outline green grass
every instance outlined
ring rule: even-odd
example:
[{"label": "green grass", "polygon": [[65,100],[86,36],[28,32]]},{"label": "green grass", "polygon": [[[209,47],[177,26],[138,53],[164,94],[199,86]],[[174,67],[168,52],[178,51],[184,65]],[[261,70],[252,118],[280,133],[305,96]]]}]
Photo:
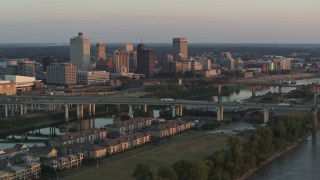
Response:
[{"label": "green grass", "polygon": [[79,173],[69,177],[64,178],[67,179],[84,179],[82,180],[91,179],[131,179],[131,175],[134,169],[136,164],[140,163],[144,163],[149,165],[154,172],[157,173],[158,168],[162,166],[170,166],[176,161],[183,159],[187,159],[192,160],[206,157],[210,155],[214,152],[223,148],[227,147],[227,136],[220,135],[216,135],[208,134],[204,135],[204,133],[199,131],[192,131],[192,133],[188,132],[190,134],[181,134],[174,138],[170,139],[170,141],[165,140],[165,143],[171,143],[169,144],[165,144],[162,149],[161,141],[158,145],[150,144],[136,150],[135,157],[134,156],[133,150],[126,152],[122,154],[117,157],[112,157],[105,159],[103,165],[97,169],[98,168],[93,168],[86,170],[82,170],[79,168]]}]

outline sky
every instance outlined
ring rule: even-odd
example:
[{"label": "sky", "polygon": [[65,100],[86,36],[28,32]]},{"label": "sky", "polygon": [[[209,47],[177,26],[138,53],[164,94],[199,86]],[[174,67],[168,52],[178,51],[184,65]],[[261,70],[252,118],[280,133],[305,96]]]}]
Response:
[{"label": "sky", "polygon": [[189,43],[320,43],[320,0],[315,0],[0,0],[0,43],[69,43],[70,38],[81,32],[90,39],[91,43],[101,41],[107,43],[135,43],[140,42],[141,36],[144,43],[171,43],[173,37],[186,37]]}]

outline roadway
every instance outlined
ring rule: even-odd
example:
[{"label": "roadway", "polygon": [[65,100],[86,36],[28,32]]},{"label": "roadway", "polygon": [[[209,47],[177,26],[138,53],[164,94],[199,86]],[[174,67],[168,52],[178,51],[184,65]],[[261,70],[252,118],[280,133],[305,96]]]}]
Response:
[{"label": "roadway", "polygon": [[[311,104],[303,105],[284,105],[264,103],[252,103],[230,102],[211,102],[205,101],[183,100],[161,101],[160,99],[146,98],[135,98],[121,97],[99,96],[11,96],[13,97],[6,96],[6,101],[0,101],[0,105],[23,104],[45,104],[49,105],[68,104],[103,104],[107,105],[109,104],[132,105],[148,105],[171,106],[185,106],[208,107],[216,107],[235,108],[242,109],[240,108],[249,109],[268,109],[266,108],[273,109],[271,108],[277,109],[300,110],[310,110],[315,107]],[[10,98],[10,100],[7,99]]]}]

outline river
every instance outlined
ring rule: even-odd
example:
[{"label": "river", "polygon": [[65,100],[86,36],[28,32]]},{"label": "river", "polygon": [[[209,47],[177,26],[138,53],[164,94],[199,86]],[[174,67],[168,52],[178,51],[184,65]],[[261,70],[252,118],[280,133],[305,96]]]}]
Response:
[{"label": "river", "polygon": [[295,148],[262,167],[251,176],[247,179],[252,180],[271,180],[269,179],[276,180],[315,180],[320,178],[320,172],[319,168],[320,164],[320,130],[318,130],[315,136],[311,136],[306,139]]}]

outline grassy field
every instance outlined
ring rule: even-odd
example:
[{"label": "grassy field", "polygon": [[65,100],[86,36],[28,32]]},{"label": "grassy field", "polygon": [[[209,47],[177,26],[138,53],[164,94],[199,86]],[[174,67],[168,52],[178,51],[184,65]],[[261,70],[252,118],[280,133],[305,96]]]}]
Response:
[{"label": "grassy field", "polygon": [[188,134],[181,134],[173,138],[168,141],[164,140],[164,146],[160,141],[158,145],[150,144],[138,149],[129,151],[119,156],[123,157],[113,157],[105,159],[103,164],[98,168],[93,168],[87,169],[82,172],[78,169],[76,174],[63,178],[71,180],[74,179],[78,180],[97,179],[131,179],[131,175],[134,169],[136,164],[141,163],[148,164],[155,173],[159,167],[172,165],[176,161],[183,159],[187,159],[194,160],[192,159],[202,158],[206,157],[216,151],[226,147],[227,145],[227,136],[222,135],[218,135],[206,134],[203,132],[197,131],[193,131]]}]

